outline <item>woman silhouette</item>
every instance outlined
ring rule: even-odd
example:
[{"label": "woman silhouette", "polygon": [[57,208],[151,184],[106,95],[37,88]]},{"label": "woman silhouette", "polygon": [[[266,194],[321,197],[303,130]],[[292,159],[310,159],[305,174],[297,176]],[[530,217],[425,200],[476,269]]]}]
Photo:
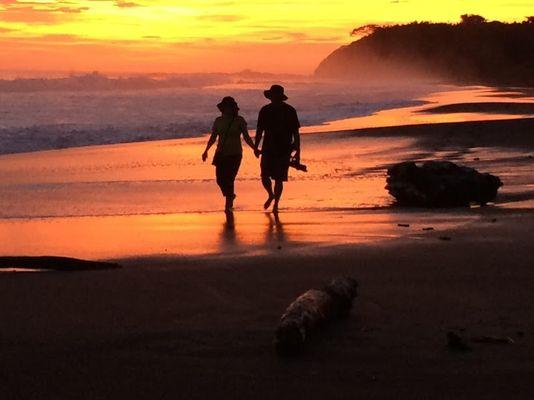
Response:
[{"label": "woman silhouette", "polygon": [[247,144],[254,150],[256,150],[254,143],[250,137],[247,130],[247,124],[244,118],[238,115],[239,108],[237,102],[231,97],[224,97],[217,107],[221,112],[221,116],[215,119],[210,137],[205,150],[201,157],[204,162],[208,157],[208,152],[212,145],[218,140],[216,150],[212,164],[216,166],[216,179],[223,195],[226,199],[225,210],[230,211],[233,207],[233,202],[236,196],[234,192],[234,182],[240,166],[242,155],[241,134]]}]

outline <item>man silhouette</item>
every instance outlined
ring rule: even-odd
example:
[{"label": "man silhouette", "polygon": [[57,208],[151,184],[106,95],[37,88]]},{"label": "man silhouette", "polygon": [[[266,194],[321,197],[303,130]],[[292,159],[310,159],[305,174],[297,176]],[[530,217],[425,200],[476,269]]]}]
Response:
[{"label": "man silhouette", "polygon": [[[274,200],[273,212],[277,213],[279,209],[279,204],[283,189],[283,182],[288,180],[288,170],[292,152],[295,151],[294,159],[300,163],[300,138],[299,131],[300,125],[296,110],[284,101],[288,99],[284,92],[284,88],[279,85],[274,85],[268,90],[264,91],[264,96],[272,102],[264,106],[259,113],[255,141],[256,155],[261,154],[261,177],[263,185],[268,194],[268,198],[264,205],[264,209],[268,209]],[[258,148],[264,134],[263,142],[261,150]],[[275,182],[273,191],[272,180]]]}]

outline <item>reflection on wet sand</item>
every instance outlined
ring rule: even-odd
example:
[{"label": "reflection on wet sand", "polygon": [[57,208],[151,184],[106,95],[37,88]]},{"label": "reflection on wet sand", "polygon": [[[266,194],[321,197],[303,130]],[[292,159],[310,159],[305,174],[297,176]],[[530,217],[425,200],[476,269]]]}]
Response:
[{"label": "reflection on wet sand", "polygon": [[278,248],[284,244],[289,242],[282,222],[281,222],[279,213],[265,213],[268,219],[267,227],[265,235],[265,242],[266,246],[275,246]]},{"label": "reflection on wet sand", "polygon": [[[310,244],[333,244],[366,243],[410,235],[418,236],[423,226],[433,226],[436,232],[476,220],[480,217],[470,211],[449,213],[412,212],[408,215],[386,209],[363,211],[312,211],[286,212],[279,216],[256,212],[239,211],[235,213],[190,213],[159,215],[144,215],[101,217],[80,217],[0,220],[0,253],[5,256],[22,255],[35,256],[49,254],[88,259],[107,259],[153,255],[217,255],[256,254],[278,251],[280,246],[289,251]],[[413,229],[399,228],[396,224],[410,222]]]},{"label": "reflection on wet sand", "polygon": [[220,237],[220,248],[221,252],[238,247],[239,243],[236,233],[235,224],[235,216],[233,211],[227,210],[225,213],[225,220],[223,224],[222,231]]},{"label": "reflection on wet sand", "polygon": [[[279,213],[265,213],[267,220],[265,227],[263,243],[255,238],[254,232],[246,221],[240,227],[236,227],[235,213],[232,211],[225,211],[225,218],[220,235],[220,239],[219,252],[224,253],[235,252],[241,250],[245,251],[247,245],[258,250],[268,250],[280,249],[282,245],[290,243],[287,233],[284,229]],[[250,216],[246,219],[249,223]],[[263,224],[258,224],[260,229]],[[241,236],[242,240],[238,237]]]}]

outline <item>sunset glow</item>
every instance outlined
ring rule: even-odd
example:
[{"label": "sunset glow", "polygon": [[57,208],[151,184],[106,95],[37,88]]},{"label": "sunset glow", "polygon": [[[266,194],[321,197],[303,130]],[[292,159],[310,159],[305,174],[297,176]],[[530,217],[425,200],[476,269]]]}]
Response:
[{"label": "sunset glow", "polygon": [[262,71],[304,73],[312,72],[320,60],[340,45],[354,40],[348,33],[356,26],[371,23],[393,23],[417,20],[444,21],[457,21],[462,13],[479,13],[490,19],[506,21],[520,21],[532,11],[532,1],[519,1],[512,4],[503,0],[473,1],[378,0],[374,2],[341,0],[328,2],[243,0],[238,2],[216,0],[152,1],[73,0],[65,1],[33,0],[0,0],[0,44],[2,51],[1,70],[84,71],[96,69],[107,72],[183,72],[236,71],[248,68]]}]

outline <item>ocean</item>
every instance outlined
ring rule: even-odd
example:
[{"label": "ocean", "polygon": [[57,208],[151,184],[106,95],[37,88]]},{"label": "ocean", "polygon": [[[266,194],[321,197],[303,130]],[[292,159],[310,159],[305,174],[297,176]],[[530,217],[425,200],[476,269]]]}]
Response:
[{"label": "ocean", "polygon": [[331,121],[371,115],[379,111],[419,105],[421,97],[437,90],[437,86],[429,84],[375,84],[364,86],[345,82],[317,81],[307,78],[301,78],[290,81],[243,80],[231,81],[226,80],[213,84],[213,76],[207,75],[204,82],[198,76],[193,86],[141,89],[94,90],[90,84],[78,85],[70,90],[45,90],[42,80],[21,80],[24,90],[0,90],[0,154],[15,153],[83,146],[202,136],[209,132],[212,123],[218,112],[216,105],[223,96],[233,96],[238,101],[242,114],[248,122],[250,129],[254,129],[259,109],[267,102],[263,95],[263,90],[269,88],[271,83],[282,83],[286,88],[290,103],[297,108],[302,126],[318,126]]}]

